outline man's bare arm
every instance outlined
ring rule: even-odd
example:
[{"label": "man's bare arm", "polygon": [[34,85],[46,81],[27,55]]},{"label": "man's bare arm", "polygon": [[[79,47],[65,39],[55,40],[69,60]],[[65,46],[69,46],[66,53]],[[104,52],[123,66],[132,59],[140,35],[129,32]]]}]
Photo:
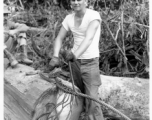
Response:
[{"label": "man's bare arm", "polygon": [[18,33],[21,32],[33,31],[37,31],[41,32],[42,31],[46,31],[46,29],[42,28],[30,27],[25,24],[16,23],[11,21],[8,21],[8,27],[11,28],[15,28],[11,30],[4,30],[5,35],[6,34],[10,34],[9,35],[13,36]]},{"label": "man's bare arm", "polygon": [[34,31],[43,32],[47,30],[47,28],[41,28],[33,27],[29,27],[28,31]]},{"label": "man's bare arm", "polygon": [[63,39],[64,39],[67,33],[67,30],[62,26],[56,39],[55,38],[54,47],[54,52],[53,56],[58,57],[60,49],[61,49]]}]

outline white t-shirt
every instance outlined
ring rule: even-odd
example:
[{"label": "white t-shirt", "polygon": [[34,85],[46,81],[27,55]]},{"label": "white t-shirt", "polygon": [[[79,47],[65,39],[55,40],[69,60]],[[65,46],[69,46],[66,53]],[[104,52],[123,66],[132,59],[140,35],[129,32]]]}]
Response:
[{"label": "white t-shirt", "polygon": [[[84,39],[86,34],[86,31],[90,22],[92,22],[94,20],[99,20],[101,23],[101,18],[99,13],[98,12],[91,9],[86,9],[86,11],[82,21],[79,27],[75,27],[74,24],[74,19],[75,13],[74,13],[67,15],[62,23],[63,27],[68,31],[71,31],[73,33],[74,41],[74,45],[72,49],[73,54],[76,50],[77,50],[81,43]],[[100,31],[101,31],[100,24],[95,34],[92,42],[85,52],[77,59],[89,59],[97,57],[99,57],[99,47]]]}]

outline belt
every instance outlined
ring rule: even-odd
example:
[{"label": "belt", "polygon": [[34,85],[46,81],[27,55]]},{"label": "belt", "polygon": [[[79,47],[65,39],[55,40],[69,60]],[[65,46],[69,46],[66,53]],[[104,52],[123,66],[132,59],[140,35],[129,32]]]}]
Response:
[{"label": "belt", "polygon": [[97,57],[89,59],[78,59],[76,60],[80,63],[85,62],[90,62],[99,58]]}]

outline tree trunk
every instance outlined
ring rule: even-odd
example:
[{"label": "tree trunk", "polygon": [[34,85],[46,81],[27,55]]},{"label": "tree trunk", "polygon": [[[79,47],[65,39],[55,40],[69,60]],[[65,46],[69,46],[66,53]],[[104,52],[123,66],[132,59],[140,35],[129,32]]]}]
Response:
[{"label": "tree trunk", "polygon": [[5,116],[5,120],[30,120],[32,111],[33,110],[25,100],[25,98],[16,88],[11,85],[7,83],[8,84],[4,84],[4,106]]},{"label": "tree trunk", "polygon": [[[15,68],[9,68],[5,70],[4,77],[5,81],[4,88],[4,114],[5,120],[35,120],[41,115],[53,109],[52,107],[63,100],[63,97],[66,101],[67,100],[64,104],[65,104],[69,103],[70,97],[71,95],[63,93],[63,92],[57,89],[55,84],[44,81],[46,80],[41,79],[39,75],[37,74],[30,75],[27,73],[36,73],[36,71],[32,68],[31,67],[20,64]],[[67,106],[64,110],[63,108],[63,114],[60,114],[59,119],[60,117],[64,118],[68,114],[66,108],[70,109]],[[61,105],[57,108],[57,112],[56,110],[53,111],[51,115],[55,114],[62,109]],[[44,116],[41,120],[47,120],[48,116]]]},{"label": "tree trunk", "polygon": [[[135,78],[120,77],[116,77],[110,76],[101,75],[102,86],[100,86],[99,91],[99,95],[101,99],[123,113],[129,117],[133,120],[149,120],[149,80],[147,79],[143,79],[135,77]],[[114,113],[110,113],[108,114],[113,114],[114,116]]]},{"label": "tree trunk", "polygon": [[[9,68],[5,71],[4,76],[5,80],[4,89],[4,110],[5,120],[35,120],[44,113],[49,112],[54,108],[54,106],[64,100],[64,105],[66,105],[63,110],[62,109],[62,103],[58,108],[52,112],[51,116],[56,115],[61,109],[62,113],[58,117],[59,120],[65,120],[69,113],[71,104],[69,104],[71,100],[71,95],[58,90],[55,84],[47,82],[40,78],[41,77],[37,74],[30,75],[26,73],[36,73],[36,71],[31,67],[20,64],[15,68]],[[114,107],[126,115],[131,118],[135,118],[139,120],[149,120],[149,80],[146,79],[132,78],[116,77],[101,75],[102,84],[99,89],[99,97],[107,103]],[[46,115],[40,120],[47,120],[48,115]],[[108,113],[116,116],[116,114],[108,110]]]}]

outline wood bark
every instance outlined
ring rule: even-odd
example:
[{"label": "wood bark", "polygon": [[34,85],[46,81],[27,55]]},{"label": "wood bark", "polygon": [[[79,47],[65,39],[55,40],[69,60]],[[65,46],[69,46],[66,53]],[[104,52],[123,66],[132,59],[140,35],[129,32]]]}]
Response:
[{"label": "wood bark", "polygon": [[[4,75],[4,103],[4,114],[5,120],[37,120],[40,116],[40,115],[44,114],[48,112],[51,112],[51,115],[44,115],[44,117],[41,117],[41,120],[48,120],[48,117],[50,117],[54,116],[61,111],[62,111],[60,115],[58,117],[59,120],[65,120],[69,113],[70,109],[70,105],[71,95],[63,92],[57,89],[56,85],[52,83],[50,83],[42,79],[33,68],[30,67],[25,65],[20,64],[15,68],[13,68],[9,67],[9,68],[5,70]],[[57,108],[58,109],[54,109],[54,108],[56,104],[60,104]],[[63,82],[68,85],[67,81]],[[63,109],[63,106],[67,106],[65,107]],[[63,104],[59,103],[64,102]],[[52,113],[51,111],[52,109],[53,111]],[[72,85],[71,83],[69,86]]]},{"label": "wood bark", "polygon": [[[58,113],[61,109],[62,111],[59,117],[57,118],[60,120],[65,120],[69,113],[71,105],[70,103],[71,95],[65,93],[57,89],[56,86],[52,83],[47,82],[40,78],[41,77],[37,74],[30,75],[26,73],[37,73],[34,69],[30,67],[25,65],[20,64],[15,68],[9,68],[5,70],[4,75],[4,114],[5,120],[36,120],[40,115],[53,109],[54,105],[61,102],[64,98],[65,102],[64,105],[68,104],[63,110],[61,104],[56,110],[52,112],[52,116]],[[149,120],[149,80],[145,79],[135,78],[131,78],[117,77],[101,75],[102,84],[99,89],[99,97],[107,103],[119,110],[126,115],[131,118],[135,118],[139,120]],[[117,116],[116,114],[108,110],[109,114]],[[47,115],[40,120],[47,120]],[[36,115],[32,118],[32,115]]]},{"label": "wood bark", "polygon": [[9,69],[5,70],[4,77],[5,82],[4,87],[4,104],[5,112],[4,110],[5,116],[5,118],[11,118],[11,120],[28,120],[32,119],[32,113],[34,109],[35,105],[35,103],[42,94],[46,91],[51,88],[53,88],[53,84],[47,82],[41,79],[38,74],[32,75],[27,75],[27,73],[31,72],[35,72],[35,70],[33,68],[20,64],[15,68],[7,68]]},{"label": "wood bark", "polygon": [[[149,79],[142,79],[137,77],[133,78],[108,76],[104,75],[101,75],[101,78],[102,84],[99,88],[99,95],[100,99],[104,100],[104,101],[112,106],[123,113],[129,117],[133,120],[149,120]],[[116,115],[113,113],[108,113],[114,115]]]}]

